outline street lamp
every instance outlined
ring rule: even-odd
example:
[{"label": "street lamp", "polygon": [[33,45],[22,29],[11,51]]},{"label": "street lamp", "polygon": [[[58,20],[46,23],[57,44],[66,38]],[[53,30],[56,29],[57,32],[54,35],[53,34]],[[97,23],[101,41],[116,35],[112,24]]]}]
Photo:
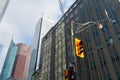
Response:
[{"label": "street lamp", "polygon": [[[72,20],[71,23],[71,30],[72,34],[79,34],[79,33],[83,31],[96,24],[97,26],[98,24],[98,28],[101,29],[103,28],[103,25],[100,23],[108,20],[107,19],[103,19],[105,20],[95,21],[89,21],[83,24],[78,23]],[[76,24],[80,26],[74,33],[73,29],[73,24]],[[86,26],[86,27],[85,28],[85,26]],[[72,35],[72,36],[73,36],[74,35]]]},{"label": "street lamp", "polygon": [[[106,10],[105,9],[105,14],[107,18],[108,19],[104,19],[99,21],[89,21],[85,23],[81,24],[82,23],[78,23],[72,20],[71,23],[71,34],[72,48],[72,53],[74,56],[76,66],[75,70],[77,74],[77,80],[78,80],[78,75],[77,68],[78,70],[77,65],[77,64],[75,52],[74,39],[74,34],[78,34],[83,31],[89,28],[94,25],[98,25],[96,26],[100,29],[104,28],[103,27],[102,22],[108,21],[110,24],[111,26],[113,22],[114,24],[116,21],[117,20],[112,20],[109,16]],[[75,24],[81,26],[76,30],[74,32],[73,25]]]}]

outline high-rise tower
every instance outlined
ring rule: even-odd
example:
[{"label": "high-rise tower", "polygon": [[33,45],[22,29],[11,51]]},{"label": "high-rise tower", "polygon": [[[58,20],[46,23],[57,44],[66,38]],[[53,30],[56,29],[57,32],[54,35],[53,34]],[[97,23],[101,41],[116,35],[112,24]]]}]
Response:
[{"label": "high-rise tower", "polygon": [[7,55],[5,59],[5,60],[2,70],[1,75],[1,79],[0,80],[5,80],[9,78],[10,77],[11,77],[14,64],[17,52],[17,47],[13,40],[12,39],[8,50]]},{"label": "high-rise tower", "polygon": [[17,45],[18,49],[17,50],[17,55],[15,61],[13,70],[12,74],[12,78],[14,79],[21,80],[27,80],[28,71],[30,59],[31,48],[32,47],[25,44],[20,43],[18,44]]},{"label": "high-rise tower", "polygon": [[29,70],[28,76],[28,80],[31,80],[31,78],[33,74],[39,67],[39,58],[40,60],[39,54],[40,56],[41,41],[42,37],[47,33],[53,24],[53,22],[47,18],[46,18],[42,16],[42,17],[38,22],[36,26],[36,28],[34,36],[34,42],[33,43],[31,56]]}]

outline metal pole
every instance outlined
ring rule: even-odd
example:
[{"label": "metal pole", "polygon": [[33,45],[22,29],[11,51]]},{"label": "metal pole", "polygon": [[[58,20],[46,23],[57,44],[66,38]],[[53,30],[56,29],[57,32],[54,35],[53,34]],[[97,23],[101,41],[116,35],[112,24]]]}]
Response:
[{"label": "metal pole", "polygon": [[71,37],[72,49],[72,56],[74,56],[75,68],[76,77],[75,75],[76,79],[77,80],[78,80],[78,73],[77,66],[77,62],[75,54],[74,39],[74,35],[73,26],[73,22],[71,20]]},{"label": "metal pole", "polygon": [[[110,72],[111,78],[111,79],[116,80],[117,80],[117,77],[112,65],[110,62],[111,62],[110,59],[107,59],[109,64],[110,69],[111,68],[110,70],[111,74]],[[109,16],[107,10],[105,10],[105,12],[108,22],[108,24],[111,28],[112,26],[112,21],[113,21]],[[113,35],[112,34],[115,34],[112,32],[112,30],[110,30],[111,32],[111,34],[113,36],[114,39],[115,38],[114,35]]]},{"label": "metal pole", "polygon": [[109,16],[107,11],[105,9],[105,13],[107,17],[107,19],[110,24],[110,27],[112,25],[111,22],[111,20]]}]

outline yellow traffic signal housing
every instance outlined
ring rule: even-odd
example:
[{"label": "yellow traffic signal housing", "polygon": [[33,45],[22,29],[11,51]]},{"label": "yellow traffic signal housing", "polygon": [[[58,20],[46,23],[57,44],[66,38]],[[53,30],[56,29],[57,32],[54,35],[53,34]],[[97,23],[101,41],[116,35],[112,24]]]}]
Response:
[{"label": "yellow traffic signal housing", "polygon": [[83,45],[83,41],[77,38],[75,38],[75,46],[76,56],[81,57],[79,58],[84,58],[84,54]]},{"label": "yellow traffic signal housing", "polygon": [[69,80],[69,70],[65,70],[64,72],[65,78],[65,80]]}]

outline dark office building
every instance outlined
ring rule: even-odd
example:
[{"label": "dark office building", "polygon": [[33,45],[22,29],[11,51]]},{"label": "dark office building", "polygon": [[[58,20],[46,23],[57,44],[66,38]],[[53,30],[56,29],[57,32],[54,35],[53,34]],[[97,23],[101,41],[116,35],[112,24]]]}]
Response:
[{"label": "dark office building", "polygon": [[[43,44],[42,49],[42,55],[43,53],[42,62],[42,68],[39,69],[43,70],[39,73],[40,77],[35,78],[34,74],[33,76],[33,80],[35,79],[40,80],[63,80],[65,79],[64,70],[68,69],[71,65],[75,65],[76,70],[76,74],[77,80],[120,80],[120,12],[119,7],[120,9],[120,4],[119,0],[76,0],[74,3],[53,28],[47,33],[43,40],[45,40],[41,43]],[[73,26],[75,32],[79,27],[82,27],[80,25],[76,24],[77,23],[79,23],[83,24],[90,21],[98,21],[103,25],[103,29],[99,29],[97,24],[93,25],[89,24],[85,26],[83,26],[87,28],[78,34],[73,35],[83,41],[83,45],[85,58],[82,58],[74,56],[73,50],[72,52],[71,25],[71,20],[75,21],[75,25],[74,23]],[[105,11],[107,11],[108,15],[110,18],[108,19],[107,15],[106,15]],[[87,26],[90,26],[88,29]]]},{"label": "dark office building", "polygon": [[43,41],[47,39],[45,38],[43,38],[41,44],[41,49],[39,57],[40,55],[39,68],[39,69],[33,73],[32,78],[32,80],[40,80],[43,78],[40,79],[41,75],[40,76],[42,69],[43,60],[44,54],[44,49],[45,41]]}]

